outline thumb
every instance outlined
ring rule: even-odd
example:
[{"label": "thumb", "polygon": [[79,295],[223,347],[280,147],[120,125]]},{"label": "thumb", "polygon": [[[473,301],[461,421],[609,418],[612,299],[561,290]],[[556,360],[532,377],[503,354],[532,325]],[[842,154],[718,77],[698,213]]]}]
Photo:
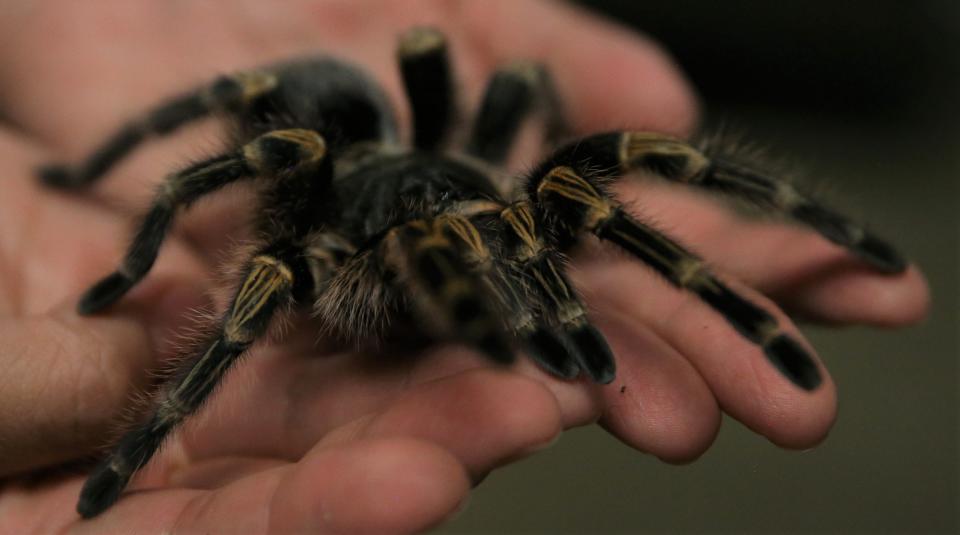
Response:
[{"label": "thumb", "polygon": [[84,455],[110,442],[112,423],[132,393],[146,386],[148,370],[174,351],[169,334],[188,322],[182,311],[207,302],[196,282],[205,267],[180,244],[171,243],[151,278],[102,316],[81,318],[75,311],[76,295],[100,273],[108,273],[120,255],[128,225],[123,218],[79,197],[50,193],[38,187],[32,173],[45,151],[16,133],[0,127],[0,168],[5,178],[0,199],[0,477]]},{"label": "thumb", "polygon": [[82,318],[66,305],[41,316],[0,320],[0,338],[3,342],[0,352],[0,437],[0,476],[62,461],[88,453],[108,442],[111,422],[134,390],[143,387],[147,375],[143,373],[152,358],[150,339],[141,323],[129,317]]},{"label": "thumb", "polygon": [[119,430],[117,419],[134,395],[147,390],[151,370],[177,353],[178,343],[172,333],[180,332],[194,320],[185,310],[206,305],[207,301],[197,284],[189,284],[181,277],[160,277],[134,292],[130,297],[112,307],[109,314],[83,317],[76,313],[75,295],[41,314],[0,317],[0,472],[2,476],[83,456],[109,444]]}]

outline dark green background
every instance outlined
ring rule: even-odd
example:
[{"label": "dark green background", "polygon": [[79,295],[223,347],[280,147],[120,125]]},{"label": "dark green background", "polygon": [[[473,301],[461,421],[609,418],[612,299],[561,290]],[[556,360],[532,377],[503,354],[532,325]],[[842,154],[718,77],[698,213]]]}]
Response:
[{"label": "dark green background", "polygon": [[661,40],[674,54],[704,98],[707,126],[730,122],[803,167],[807,175],[827,184],[835,197],[899,246],[926,271],[934,298],[930,318],[921,325],[893,332],[854,327],[837,330],[804,326],[839,385],[840,416],[830,436],[819,448],[805,452],[782,451],[729,418],[711,450],[690,466],[675,467],[629,449],[594,426],[569,432],[550,450],[490,476],[477,490],[466,512],[438,531],[442,533],[733,532],[869,532],[954,533],[958,531],[958,296],[958,226],[960,159],[960,59],[960,2],[786,2],[732,1],[642,2],[597,0],[584,3]]}]

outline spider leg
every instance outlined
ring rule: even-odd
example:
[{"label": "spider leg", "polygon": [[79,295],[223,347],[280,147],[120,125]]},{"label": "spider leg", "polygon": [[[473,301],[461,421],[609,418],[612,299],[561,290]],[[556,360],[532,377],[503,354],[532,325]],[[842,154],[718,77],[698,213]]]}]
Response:
[{"label": "spider leg", "polygon": [[445,35],[435,29],[426,27],[418,27],[407,31],[401,36],[397,52],[400,69],[406,93],[411,106],[414,138],[413,144],[417,149],[434,150],[439,146],[451,122],[454,109],[454,91]]},{"label": "spider leg", "polygon": [[569,166],[558,166],[533,179],[530,184],[540,204],[545,219],[553,224],[558,232],[572,236],[581,231],[589,231],[601,238],[615,243],[657,271],[675,286],[693,293],[718,312],[745,338],[760,346],[771,363],[796,385],[807,390],[814,390],[822,381],[816,365],[799,343],[783,332],[773,316],[727,287],[709,271],[704,262],[665,235],[632,217],[586,178]]},{"label": "spider leg", "polygon": [[558,94],[548,71],[544,65],[527,61],[515,61],[498,69],[489,82],[475,120],[466,149],[467,153],[495,164],[502,164],[505,160],[517,134],[525,119],[539,108],[544,112],[545,118],[546,143],[552,147],[567,130]]},{"label": "spider leg", "polygon": [[177,209],[186,207],[199,198],[239,179],[266,176],[282,175],[303,166],[314,165],[325,159],[326,149],[323,139],[313,131],[292,129],[275,131],[262,135],[236,152],[215,157],[189,167],[168,177],[162,185],[133,240],[119,268],[89,289],[80,300],[77,310],[82,314],[92,314],[115,302],[146,275],[156,260],[160,246],[169,230]]},{"label": "spider leg", "polygon": [[907,266],[906,261],[892,246],[843,215],[818,203],[797,190],[789,183],[764,174],[722,157],[714,157],[704,154],[685,142],[662,134],[642,132],[615,132],[591,136],[558,151],[541,171],[547,171],[551,166],[568,165],[582,173],[584,164],[621,172],[643,169],[669,180],[748,201],[769,212],[781,215],[812,228],[828,240],[847,249],[876,270],[893,274],[903,272]]},{"label": "spider leg", "polygon": [[303,255],[312,280],[315,293],[318,294],[327,287],[329,281],[335,270],[344,265],[345,261],[356,253],[356,247],[345,238],[335,233],[327,231],[319,231],[311,234],[304,239],[304,246]]},{"label": "spider leg", "polygon": [[503,210],[500,215],[508,230],[511,251],[507,257],[526,278],[537,298],[558,320],[560,332],[555,331],[544,325],[539,325],[525,335],[533,351],[533,358],[559,376],[574,376],[581,369],[586,370],[594,381],[605,384],[611,382],[615,376],[615,362],[611,351],[602,334],[590,323],[583,306],[570,282],[559,265],[558,253],[539,238],[543,233],[537,228],[532,205],[527,201],[520,201]]},{"label": "spider leg", "polygon": [[116,501],[134,473],[147,463],[170,433],[187,417],[195,412],[222,379],[227,371],[255,340],[265,333],[278,306],[290,301],[294,281],[295,251],[288,249],[272,253],[265,252],[254,257],[250,262],[245,276],[218,328],[218,332],[203,352],[195,355],[175,372],[160,390],[154,409],[142,423],[124,435],[112,453],[97,466],[83,486],[77,508],[78,512],[85,518],[96,516]]},{"label": "spider leg", "polygon": [[417,311],[444,335],[461,341],[480,350],[496,362],[507,363],[514,361],[514,356],[504,332],[502,321],[487,285],[470,267],[471,263],[489,261],[489,254],[476,228],[465,217],[445,214],[435,218],[410,221],[388,231],[382,242],[380,253],[386,267],[399,275],[399,283],[405,287]]},{"label": "spider leg", "polygon": [[60,164],[52,164],[41,167],[38,171],[39,178],[49,186],[64,188],[78,188],[92,184],[149,137],[167,135],[183,125],[218,111],[236,112],[255,99],[271,91],[278,84],[273,74],[257,71],[248,71],[229,76],[223,76],[207,86],[172,99],[149,111],[145,116],[124,125],[83,161],[74,167]]},{"label": "spider leg", "polygon": [[[500,244],[502,238],[498,215],[503,207],[500,203],[485,201],[468,201],[449,208],[440,218],[442,223],[460,231],[453,234],[454,241],[461,245],[461,259],[466,267],[480,282],[483,290],[497,306],[504,319],[500,322],[523,343],[529,356],[549,372],[557,376],[568,379],[577,376],[580,368],[570,349],[570,344],[544,323],[535,307],[536,296],[531,296],[523,275],[508,262],[495,262],[501,254],[492,254],[489,248],[490,244]],[[485,230],[481,233],[477,228],[478,223]]]},{"label": "spider leg", "polygon": [[[556,376],[567,379],[575,377],[581,369],[569,342],[561,332],[557,332],[544,322],[542,313],[531,306],[539,296],[533,300],[524,286],[517,283],[515,266],[504,266],[500,269],[495,268],[493,258],[483,235],[477,231],[473,221],[465,214],[452,214],[448,213],[439,217],[457,231],[455,235],[463,245],[464,252],[461,256],[467,266],[479,279],[506,319],[505,325],[523,344],[529,356],[542,367]],[[474,215],[483,216],[482,212]]]},{"label": "spider leg", "polygon": [[526,280],[526,274],[515,266],[509,266],[503,274],[484,273],[484,280],[489,282],[491,288],[505,312],[506,324],[516,338],[521,341],[528,356],[543,369],[555,376],[565,379],[572,379],[578,375],[581,368],[570,340],[561,332],[549,325],[544,316],[544,312],[537,302],[542,299],[539,295],[532,293]]}]

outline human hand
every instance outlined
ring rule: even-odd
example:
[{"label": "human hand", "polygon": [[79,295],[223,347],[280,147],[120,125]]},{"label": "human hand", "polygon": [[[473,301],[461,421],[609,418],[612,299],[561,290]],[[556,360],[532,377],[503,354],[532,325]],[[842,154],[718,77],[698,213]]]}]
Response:
[{"label": "human hand", "polygon": [[[128,224],[124,209],[145,206],[144,178],[154,181],[183,159],[170,145],[134,159],[105,181],[93,200],[40,190],[29,173],[51,154],[79,156],[121,122],[164,97],[222,73],[319,48],[353,59],[378,74],[397,104],[402,102],[392,54],[397,33],[414,24],[433,24],[447,31],[466,102],[476,102],[486,76],[497,62],[516,57],[542,57],[550,64],[579,134],[621,125],[684,134],[694,125],[695,111],[690,94],[672,67],[652,45],[566,7],[536,2],[425,2],[366,5],[356,2],[304,2],[262,7],[263,3],[233,4],[230,13],[202,4],[56,3],[7,9],[0,92],[6,114],[19,128],[0,134],[0,147],[11,183],[0,200],[0,250],[5,260],[0,289],[4,369],[0,413],[2,471],[12,473],[77,457],[95,448],[132,389],[147,383],[144,371],[173,356],[170,333],[189,325],[183,311],[201,305],[229,208],[195,210],[163,252],[151,276],[108,313],[81,319],[73,313],[76,296],[120,258]],[[132,492],[96,520],[80,523],[73,510],[82,477],[62,476],[27,485],[12,479],[0,500],[0,515],[25,528],[109,531],[171,531],[418,530],[444,519],[486,472],[548,443],[563,428],[597,420],[628,444],[669,461],[683,462],[699,455],[715,437],[721,408],[779,445],[805,448],[823,439],[836,411],[834,387],[828,377],[813,394],[797,390],[706,306],[670,287],[644,267],[623,258],[594,255],[577,263],[575,277],[618,358],[618,379],[609,387],[550,379],[526,362],[518,365],[522,375],[487,369],[484,359],[461,349],[439,348],[415,361],[388,364],[369,356],[339,354],[316,359],[309,325],[300,325],[283,345],[254,352],[233,373],[207,409],[170,443],[159,463],[140,476]],[[738,221],[712,204],[668,188],[625,184],[620,192],[711,263],[751,300],[774,307],[759,291],[799,314],[829,322],[898,325],[917,320],[926,308],[925,286],[915,269],[895,278],[874,274],[806,230]],[[777,316],[786,329],[796,331],[782,313]],[[26,140],[26,132],[44,141],[42,145]]]}]

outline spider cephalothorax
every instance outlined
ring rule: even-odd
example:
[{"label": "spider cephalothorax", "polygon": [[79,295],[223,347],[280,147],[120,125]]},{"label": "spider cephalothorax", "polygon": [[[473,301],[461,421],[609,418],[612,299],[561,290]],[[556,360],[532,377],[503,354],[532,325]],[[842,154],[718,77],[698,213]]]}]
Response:
[{"label": "spider cephalothorax", "polygon": [[229,183],[246,180],[259,186],[258,249],[246,259],[235,294],[211,336],[195,354],[189,355],[157,391],[152,408],[95,470],[83,488],[77,510],[85,517],[96,515],[114,503],[134,473],[151,458],[167,435],[202,404],[230,367],[264,333],[283,304],[311,306],[325,329],[356,339],[377,334],[390,321],[411,316],[433,339],[449,339],[471,345],[498,362],[510,362],[519,348],[557,377],[571,379],[583,373],[596,382],[609,383],[616,375],[613,356],[564,273],[564,255],[585,233],[613,243],[655,269],[670,283],[696,294],[766,354],[772,364],[801,389],[816,389],[821,381],[818,369],[801,345],[782,331],[771,314],[742,297],[714,277],[702,261],[668,237],[627,213],[606,187],[629,171],[642,170],[669,180],[748,201],[773,214],[805,224],[882,272],[902,272],[906,265],[893,249],[843,216],[814,202],[784,182],[720,155],[703,153],[684,141],[656,133],[619,131],[592,135],[562,146],[526,175],[504,181],[501,165],[519,128],[534,111],[541,111],[547,139],[552,142],[565,130],[560,105],[545,68],[521,61],[501,68],[490,81],[464,150],[441,150],[453,113],[453,84],[443,35],[421,27],[402,36],[397,56],[413,115],[413,147],[401,146],[393,114],[379,88],[355,68],[328,58],[307,58],[221,78],[203,88],[167,102],[121,130],[78,167],[49,166],[40,175],[52,187],[81,187],[94,182],[145,138],[168,133],[193,120],[217,112],[235,125],[232,149],[167,176],[119,268],[92,287],[80,300],[79,311],[89,315],[110,306],[148,273],[177,211]]}]

